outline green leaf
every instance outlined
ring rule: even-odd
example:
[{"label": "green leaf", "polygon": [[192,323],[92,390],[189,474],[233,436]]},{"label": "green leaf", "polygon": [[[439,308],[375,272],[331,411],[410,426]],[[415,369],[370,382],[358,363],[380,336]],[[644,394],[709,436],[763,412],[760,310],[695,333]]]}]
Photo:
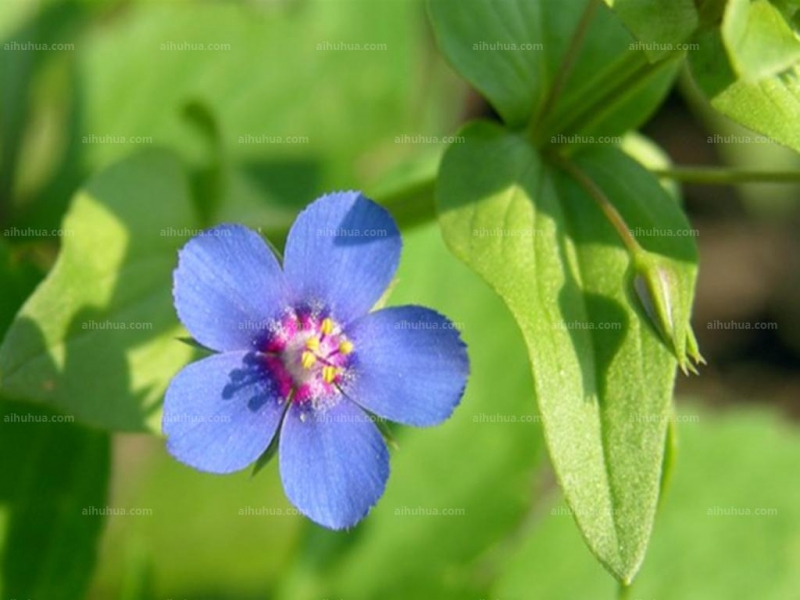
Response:
[{"label": "green leaf", "polygon": [[[631,581],[643,559],[656,508],[676,361],[632,295],[631,260],[617,234],[591,197],[571,178],[549,166],[525,139],[488,122],[476,122],[463,129],[464,143],[451,146],[443,159],[437,193],[441,227],[451,251],[489,282],[507,304],[523,332],[531,362],[536,394],[552,463],[581,530],[590,548],[609,570],[622,581]],[[609,197],[645,250],[665,261],[678,276],[676,296],[682,318],[688,318],[693,294],[696,258],[693,240],[676,233],[689,227],[680,210],[650,174],[615,147],[599,147],[575,157],[575,163]]]},{"label": "green leaf", "polygon": [[781,11],[766,0],[729,0],[725,12],[722,27],[722,36],[731,62],[739,77],[753,82],[773,76],[790,68],[800,61],[800,38],[786,21]]},{"label": "green leaf", "polygon": [[[795,470],[800,458],[800,439],[796,427],[781,422],[779,416],[764,411],[736,409],[722,414],[710,413],[693,404],[681,408],[675,422],[681,437],[681,450],[669,493],[661,506],[648,557],[629,598],[656,598],[660,600],[718,600],[745,599],[784,600],[792,597],[800,586],[797,549],[800,545],[800,485]],[[577,598],[614,598],[615,584],[581,547],[581,540],[569,524],[568,509],[560,502],[540,511],[542,517],[506,564],[507,568],[487,598],[545,598],[555,600],[573,600]]]},{"label": "green leaf", "polygon": [[3,291],[0,295],[0,341],[13,319],[15,313],[33,290],[43,275],[33,266],[16,255],[10,245],[0,238],[0,279],[3,283]]},{"label": "green leaf", "polygon": [[102,172],[76,195],[62,226],[65,231],[61,252],[54,268],[19,312],[0,348],[0,390],[9,397],[42,402],[91,424],[104,428],[126,430],[158,429],[159,405],[169,379],[193,354],[192,348],[175,340],[182,334],[172,306],[171,279],[178,247],[189,237],[194,222],[186,179],[176,159],[169,153],[154,150],[141,153]]},{"label": "green leaf", "polygon": [[104,521],[109,473],[110,447],[108,435],[76,426],[51,411],[28,404],[0,400],[0,500],[0,514],[5,513],[5,541],[2,547],[2,566],[0,570],[0,592],[3,598],[46,598],[50,600],[71,600],[84,597],[94,568],[96,549]]},{"label": "green leaf", "polygon": [[543,442],[535,405],[529,401],[533,388],[519,330],[499,299],[481,280],[448,254],[435,225],[405,234],[403,258],[391,304],[420,304],[433,307],[453,320],[468,345],[472,369],[465,396],[452,417],[439,428],[395,428],[398,448],[392,451],[391,474],[385,496],[354,531],[346,535],[313,528],[305,546],[305,555],[291,574],[280,598],[295,600],[327,598],[381,598],[389,600],[415,598],[459,599],[484,597],[491,575],[502,567],[504,540],[522,526],[533,498],[539,490],[537,479],[543,459]]},{"label": "green leaf", "polygon": [[[742,21],[740,3],[730,3],[726,12],[724,30],[714,29],[707,31],[698,39],[699,50],[690,53],[690,64],[693,77],[714,108],[724,115],[795,150],[800,153],[800,130],[795,125],[800,119],[800,62],[786,42],[778,45],[774,56],[769,44],[750,41],[763,36],[763,29],[769,29],[770,18],[778,18],[771,8],[762,7],[754,14],[767,13],[772,17],[759,19],[761,26],[736,25]],[[734,35],[740,28],[746,33],[740,37]],[[745,74],[740,76],[736,69],[741,69]]]},{"label": "green leaf", "polygon": [[608,6],[612,7],[625,25],[641,43],[641,47],[651,62],[658,60],[676,50],[680,44],[685,43],[693,34],[699,23],[698,13],[694,0],[672,0],[668,3],[661,0],[604,0]]},{"label": "green leaf", "polygon": [[[649,65],[645,52],[630,49],[635,40],[609,8],[599,4],[590,21],[584,37],[577,47],[578,51],[574,65],[554,106],[548,106],[548,98],[556,80],[564,71],[564,66],[588,1],[543,0],[535,2],[522,0],[461,2],[452,0],[429,0],[429,10],[439,47],[456,69],[489,100],[510,128],[522,128],[533,120],[545,121],[535,128],[544,141],[558,133],[580,133],[598,135],[615,135],[634,128],[643,122],[659,104],[673,80],[677,63],[667,62],[656,67]],[[580,115],[588,121],[573,129],[566,126]]]}]

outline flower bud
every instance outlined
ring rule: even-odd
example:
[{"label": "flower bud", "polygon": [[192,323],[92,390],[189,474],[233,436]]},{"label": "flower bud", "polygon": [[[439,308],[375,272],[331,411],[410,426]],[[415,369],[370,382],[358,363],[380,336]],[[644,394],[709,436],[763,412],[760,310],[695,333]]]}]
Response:
[{"label": "flower bud", "polygon": [[653,325],[676,358],[682,371],[686,374],[690,371],[697,373],[692,361],[697,364],[705,362],[698,349],[696,340],[689,324],[689,313],[683,309],[679,279],[670,264],[665,259],[642,249],[633,256],[633,268],[634,272],[633,285],[640,302]]}]

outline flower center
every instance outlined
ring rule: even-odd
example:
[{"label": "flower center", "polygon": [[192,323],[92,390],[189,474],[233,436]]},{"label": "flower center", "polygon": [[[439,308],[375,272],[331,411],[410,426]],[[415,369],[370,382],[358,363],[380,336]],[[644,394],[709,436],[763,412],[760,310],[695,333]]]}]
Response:
[{"label": "flower center", "polygon": [[301,402],[339,394],[338,384],[347,374],[347,370],[354,347],[344,334],[341,328],[333,319],[310,314],[299,314],[291,313],[282,319],[275,327],[266,347],[267,363],[278,384],[279,392],[284,399],[291,397],[294,402]]}]

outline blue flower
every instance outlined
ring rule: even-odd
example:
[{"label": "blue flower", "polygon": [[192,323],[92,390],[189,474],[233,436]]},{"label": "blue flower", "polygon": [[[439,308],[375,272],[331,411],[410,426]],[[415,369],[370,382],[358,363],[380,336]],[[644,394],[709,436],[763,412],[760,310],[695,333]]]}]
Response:
[{"label": "blue flower", "polygon": [[388,452],[374,417],[416,426],[436,425],[448,418],[462,397],[469,369],[466,348],[453,324],[442,315],[420,306],[400,306],[369,312],[392,281],[400,259],[401,239],[396,223],[385,209],[355,191],[323,195],[300,214],[289,232],[282,266],[260,235],[240,225],[221,225],[191,239],[180,252],[174,279],[174,301],[178,316],[195,340],[215,353],[182,369],[172,380],[165,396],[163,426],[169,452],[180,461],[201,471],[224,474],[240,470],[257,460],[277,437],[280,474],[287,497],[305,516],[330,529],[348,528],[362,519],[383,494],[389,473]]}]

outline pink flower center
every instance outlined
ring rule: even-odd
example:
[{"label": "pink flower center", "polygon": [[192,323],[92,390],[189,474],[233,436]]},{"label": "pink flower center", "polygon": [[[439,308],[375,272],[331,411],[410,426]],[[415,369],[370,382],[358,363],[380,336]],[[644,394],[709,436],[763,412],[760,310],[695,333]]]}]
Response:
[{"label": "pink flower center", "polygon": [[300,402],[322,399],[340,394],[338,384],[349,375],[347,370],[354,347],[344,334],[340,326],[332,318],[311,314],[297,314],[292,311],[275,324],[265,348],[267,364],[278,385],[279,394],[285,399]]}]

